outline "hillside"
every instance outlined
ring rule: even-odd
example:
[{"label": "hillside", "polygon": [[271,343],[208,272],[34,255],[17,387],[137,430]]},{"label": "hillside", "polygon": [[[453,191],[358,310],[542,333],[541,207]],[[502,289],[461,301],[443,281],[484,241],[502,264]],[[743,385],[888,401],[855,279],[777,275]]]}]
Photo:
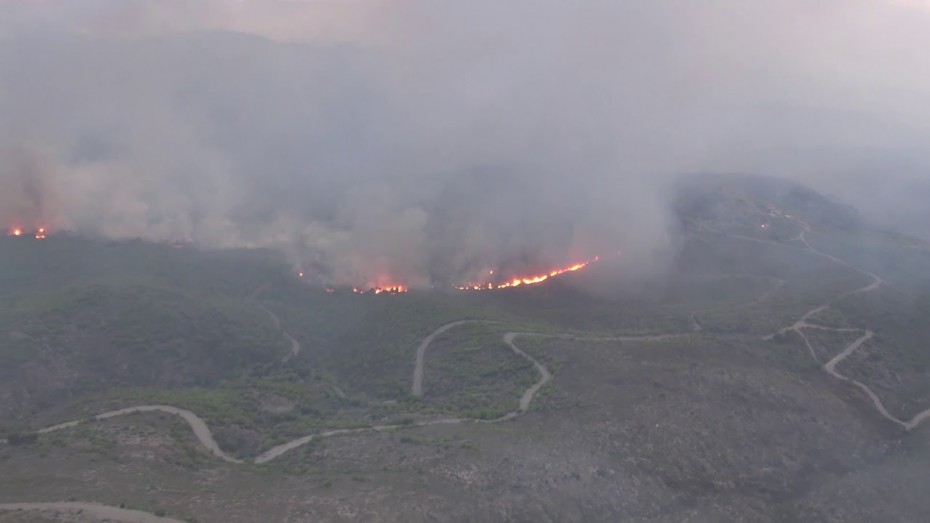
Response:
[{"label": "hillside", "polygon": [[53,520],[69,509],[37,506],[35,511],[4,511],[4,503],[76,501],[119,506],[182,520],[215,521],[537,520],[542,521],[636,520],[641,521],[923,520],[930,517],[930,503],[921,490],[930,476],[927,423],[930,416],[930,243],[875,228],[853,209],[800,186],[758,177],[697,175],[682,182],[674,208],[678,251],[668,274],[611,287],[625,268],[622,254],[537,285],[484,292],[433,289],[378,295],[326,290],[303,282],[281,255],[267,251],[224,251],[56,235],[44,240],[0,237],[0,431],[8,442],[0,448],[0,520],[41,513]]}]

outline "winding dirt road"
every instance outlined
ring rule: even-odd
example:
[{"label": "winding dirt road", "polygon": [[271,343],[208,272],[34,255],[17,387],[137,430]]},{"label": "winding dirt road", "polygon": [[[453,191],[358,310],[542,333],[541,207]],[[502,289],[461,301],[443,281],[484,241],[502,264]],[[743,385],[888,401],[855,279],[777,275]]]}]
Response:
[{"label": "winding dirt road", "polygon": [[[514,341],[519,337],[549,337],[599,342],[609,341],[648,342],[662,341],[687,336],[694,333],[676,333],[634,336],[580,336],[573,334],[510,331],[503,334],[503,342],[516,354],[532,363],[539,376],[538,380],[525,390],[519,399],[518,408],[495,419],[483,419],[448,417],[425,420],[411,423],[380,425],[351,429],[335,429],[300,437],[276,446],[251,459],[254,464],[264,464],[315,440],[342,435],[387,431],[405,428],[468,423],[488,424],[508,421],[526,413],[539,390],[554,377],[547,367],[518,347]],[[216,442],[206,422],[194,413],[177,407],[161,405],[144,405],[106,412],[88,419],[69,421],[38,430],[37,434],[47,434],[75,427],[84,422],[105,419],[137,413],[161,412],[179,416],[187,423],[200,444],[215,456],[229,463],[240,464],[244,461],[225,453]],[[63,503],[32,503],[0,504],[0,510],[52,510],[57,511],[82,510],[97,517],[132,523],[178,523],[177,520],[152,515],[143,512],[90,503],[67,502]],[[434,340],[455,327],[471,323],[500,323],[495,321],[475,320],[459,320],[441,326],[425,338],[416,349],[416,361],[411,390],[413,396],[423,396],[422,383],[427,349]],[[250,298],[271,318],[276,327],[281,328],[281,322],[276,315],[254,299],[264,288],[260,286]],[[300,344],[288,333],[281,329],[284,335],[292,344],[291,356],[296,356],[300,350]],[[692,313],[692,322],[700,329]],[[756,301],[764,299],[765,294]]]},{"label": "winding dirt road", "polygon": [[882,278],[873,273],[857,267],[834,256],[821,252],[809,244],[805,235],[812,230],[809,225],[802,221],[794,219],[803,229],[799,236],[807,251],[868,276],[872,281],[864,286],[841,294],[826,303],[812,309],[807,312],[795,323],[778,331],[782,333],[793,331],[799,334],[804,341],[814,360],[819,361],[803,329],[816,329],[837,332],[862,332],[862,336],[856,339],[835,356],[823,365],[823,369],[831,376],[854,385],[867,395],[880,415],[907,431],[915,429],[930,417],[930,409],[922,411],[909,420],[903,420],[889,413],[878,395],[866,384],[837,372],[836,366],[860,348],[863,344],[874,336],[874,332],[867,329],[837,328],[811,323],[809,319],[819,313],[830,308],[835,301],[859,294],[878,290],[884,282]]},{"label": "winding dirt road", "polygon": [[[503,342],[516,354],[532,363],[540,378],[521,394],[517,409],[495,419],[487,420],[449,417],[402,424],[381,425],[351,429],[336,429],[304,436],[273,447],[250,460],[257,464],[267,463],[314,440],[343,435],[446,424],[477,423],[497,423],[513,419],[527,412],[540,389],[553,378],[547,367],[519,348],[514,341],[519,337],[527,336],[596,341],[624,341],[657,342],[687,336],[694,333],[673,333],[638,336],[580,336],[573,334],[526,332],[507,332],[503,334]],[[830,301],[806,312],[798,321],[777,332],[795,331],[802,337],[815,360],[816,356],[803,329],[819,329],[843,332],[861,332],[865,334],[824,365],[824,370],[838,379],[852,383],[868,395],[881,415],[907,430],[913,429],[930,417],[930,408],[908,421],[903,421],[888,413],[878,396],[867,386],[836,371],[836,366],[873,336],[873,332],[859,329],[833,328],[815,324],[807,320],[830,307],[834,300],[878,289],[883,280],[877,276],[810,247],[804,235],[810,228],[806,224],[799,237],[805,248],[786,246],[807,251],[831,260],[870,276],[873,281],[866,286],[844,293]],[[91,420],[101,420],[134,413],[161,412],[177,415],[187,422],[199,443],[217,457],[230,463],[238,464],[244,462],[228,454],[219,447],[205,421],[191,411],[171,406],[149,405],[115,410],[94,416]],[[456,327],[471,323],[498,323],[484,320],[459,320],[442,325],[421,341],[416,350],[416,359],[410,394],[416,397],[423,397],[422,379],[425,367],[425,357],[430,344],[443,334]],[[75,420],[38,430],[38,434],[46,434],[74,427],[87,420]],[[292,344],[291,355],[298,355],[301,345],[283,329],[284,335]],[[256,301],[279,329],[281,325],[279,318],[261,304]],[[785,284],[783,280],[772,277],[777,283],[776,288],[768,291],[754,302],[760,301]],[[700,331],[700,326],[692,313],[691,318],[693,331]],[[779,243],[744,237],[748,240],[784,245]],[[259,288],[253,294],[253,298],[264,289]]]},{"label": "winding dirt road", "polygon": [[528,409],[533,399],[541,387],[553,378],[547,367],[546,367],[523,351],[514,344],[514,339],[518,336],[532,334],[524,333],[509,332],[503,335],[503,341],[517,354],[532,362],[536,370],[540,374],[540,379],[524,392],[520,399],[518,408],[520,413],[525,413]]},{"label": "winding dirt road", "polygon": [[[836,366],[860,348],[863,344],[874,336],[874,332],[867,329],[830,327],[810,322],[810,318],[830,308],[836,301],[860,294],[878,290],[885,280],[875,274],[855,266],[841,259],[818,250],[809,243],[806,236],[812,230],[810,225],[795,217],[783,215],[784,218],[794,222],[801,228],[801,232],[791,241],[799,241],[804,247],[795,246],[772,241],[740,235],[726,233],[705,227],[705,229],[715,233],[738,239],[782,246],[801,250],[823,258],[853,270],[870,278],[871,282],[864,286],[840,294],[825,303],[809,310],[792,324],[764,337],[765,340],[772,340],[776,334],[783,334],[793,331],[801,337],[815,362],[820,362],[804,330],[815,329],[836,332],[861,332],[862,335],[847,346],[839,353],[823,365],[823,369],[832,376],[840,380],[853,384],[868,396],[879,414],[907,431],[915,429],[930,417],[930,409],[922,411],[909,420],[902,420],[888,412],[878,395],[869,387],[863,383],[837,372]],[[761,212],[753,202],[746,202],[753,208]]]},{"label": "winding dirt road", "polygon": [[844,329],[836,329],[820,326],[811,326],[807,327],[844,332],[856,331],[864,333],[822,367],[825,371],[836,378],[852,384],[864,392],[870,399],[878,412],[885,418],[907,431],[913,430],[922,424],[925,420],[930,419],[930,409],[922,411],[909,420],[903,420],[889,413],[876,393],[863,383],[840,373],[836,370],[836,366],[860,348],[863,344],[874,336],[874,332],[870,330]]},{"label": "winding dirt road", "polygon": [[107,412],[97,415],[89,419],[71,421],[38,430],[38,434],[47,434],[74,427],[82,423],[93,420],[103,420],[115,417],[136,413],[162,412],[179,416],[188,424],[201,445],[218,458],[231,463],[242,463],[242,461],[224,452],[218,445],[214,439],[212,433],[205,421],[191,411],[171,406],[157,405],[146,405],[126,408]]},{"label": "winding dirt road", "polygon": [[[523,392],[516,410],[509,412],[498,418],[489,420],[449,417],[402,424],[381,425],[351,429],[336,429],[303,436],[269,449],[251,460],[257,464],[267,463],[291,451],[318,439],[344,435],[448,424],[477,423],[497,423],[513,419],[527,412],[540,389],[553,378],[547,367],[519,348],[515,342],[516,338],[526,336],[597,341],[631,341],[654,342],[687,336],[692,333],[677,333],[636,336],[620,336],[594,337],[560,334],[529,332],[507,332],[503,334],[503,342],[516,354],[530,361],[539,375],[539,379]],[[825,364],[822,368],[833,377],[852,384],[864,392],[881,415],[907,431],[914,429],[930,418],[930,409],[921,412],[908,421],[901,420],[889,413],[878,396],[868,386],[837,371],[835,367],[875,335],[871,330],[850,328],[834,328],[811,323],[810,318],[827,309],[837,300],[878,289],[884,281],[880,277],[812,247],[804,236],[811,230],[809,225],[795,218],[790,218],[801,226],[802,230],[796,239],[805,247],[800,247],[752,237],[730,234],[707,228],[711,232],[749,241],[776,245],[803,250],[845,266],[870,277],[872,281],[868,285],[844,293],[808,311],[796,322],[779,330],[780,335],[794,330],[802,337],[815,361],[817,357],[805,333],[804,329],[816,329],[840,332],[862,332],[863,334]],[[159,405],[144,405],[106,412],[88,419],[65,422],[38,430],[37,434],[47,434],[71,428],[89,420],[101,420],[137,413],[160,412],[176,415],[186,422],[201,445],[215,456],[229,463],[239,464],[244,462],[224,452],[216,442],[206,422],[191,411],[171,406]],[[0,503],[0,511],[27,511],[82,512],[101,519],[135,523],[181,523],[180,521],[139,511],[86,502],[52,502],[48,503]],[[422,383],[427,349],[436,338],[456,327],[471,323],[497,323],[483,320],[459,320],[443,325],[422,340],[416,350],[416,360],[410,393],[416,397],[423,397]],[[262,286],[256,290],[250,298],[263,310],[291,344],[291,351],[282,361],[298,355],[301,349],[300,343],[281,327],[280,318],[254,298],[266,287]],[[759,303],[785,284],[784,279],[769,277],[778,284],[752,303]],[[701,327],[693,312],[690,316],[693,332],[700,331]],[[774,338],[773,333],[764,339]]]},{"label": "winding dirt road", "polygon": [[[335,429],[303,436],[271,448],[250,460],[256,464],[266,463],[315,440],[342,435],[449,424],[476,423],[499,423],[513,419],[527,412],[540,389],[554,377],[547,367],[518,347],[514,340],[520,337],[544,337],[599,342],[619,341],[624,342],[656,342],[688,336],[694,332],[630,336],[582,336],[568,333],[512,332],[502,334],[503,341],[515,354],[531,362],[540,377],[522,393],[516,409],[494,419],[485,419],[446,417],[419,421],[411,423],[380,425],[350,429]],[[47,434],[75,427],[82,423],[137,413],[161,412],[179,416],[188,424],[199,443],[213,455],[229,463],[240,464],[244,461],[223,451],[216,442],[206,422],[191,411],[172,406],[160,405],[144,405],[110,411],[85,419],[65,422],[38,430],[37,434]],[[418,397],[423,397],[422,381],[425,368],[425,357],[430,344],[443,334],[459,326],[472,323],[497,324],[501,322],[489,320],[459,320],[442,325],[422,340],[416,350],[416,361],[412,380],[411,395]],[[281,328],[281,323],[278,317],[256,300],[258,294],[264,290],[264,286],[255,290],[249,299],[254,302],[269,315],[273,322],[293,344],[292,355],[299,354],[300,344]],[[773,291],[768,291],[756,301],[760,300]]]},{"label": "winding dirt road", "polygon": [[180,520],[157,516],[146,512],[93,503],[83,502],[40,502],[38,503],[0,503],[0,517],[4,511],[38,511],[62,513],[75,513],[89,515],[102,521],[117,521],[125,523],[184,523]]},{"label": "winding dirt road", "polygon": [[414,372],[412,380],[411,394],[416,397],[423,397],[422,386],[422,381],[425,362],[425,354],[428,347],[437,337],[450,330],[461,325],[472,323],[481,322],[481,320],[459,320],[444,325],[440,327],[423,339],[416,351],[416,359]]},{"label": "winding dirt road", "polygon": [[[513,419],[527,412],[538,391],[553,378],[548,368],[518,347],[515,342],[516,338],[525,336],[544,337],[590,341],[637,341],[648,342],[661,341],[686,336],[691,333],[684,333],[630,336],[587,337],[570,334],[559,334],[524,332],[505,332],[502,337],[505,344],[516,354],[531,362],[539,375],[539,379],[523,392],[516,409],[494,419],[483,419],[448,417],[420,421],[412,423],[381,425],[351,429],[336,429],[303,436],[271,448],[249,461],[258,464],[266,463],[315,440],[342,435],[393,430],[404,428],[467,423],[497,423]],[[244,461],[225,453],[217,444],[206,422],[191,411],[171,406],[159,405],[144,405],[106,412],[87,419],[69,421],[38,430],[37,434],[47,434],[75,427],[87,421],[100,420],[137,413],[162,412],[179,416],[189,425],[198,442],[215,456],[229,463],[240,464]],[[425,355],[429,344],[442,334],[458,326],[469,323],[498,323],[493,321],[473,320],[460,320],[443,325],[424,339],[417,349],[417,363],[414,375],[414,384],[422,382]],[[417,389],[422,396],[422,385]]]}]

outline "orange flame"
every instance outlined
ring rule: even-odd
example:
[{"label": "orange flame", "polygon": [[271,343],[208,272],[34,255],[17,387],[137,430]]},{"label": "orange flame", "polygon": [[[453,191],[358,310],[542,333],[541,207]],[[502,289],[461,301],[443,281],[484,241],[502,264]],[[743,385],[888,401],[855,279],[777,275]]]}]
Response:
[{"label": "orange flame", "polygon": [[[506,282],[496,284],[492,283],[470,283],[456,287],[460,290],[466,291],[473,290],[488,290],[509,288],[524,285],[531,285],[540,283],[554,277],[570,272],[574,272],[585,268],[591,264],[600,260],[599,255],[592,259],[564,267],[555,269],[547,273],[522,277],[518,277]],[[493,275],[493,269],[488,273]]]},{"label": "orange flame", "polygon": [[[578,271],[584,269],[590,265],[601,260],[601,256],[595,256],[594,258],[539,274],[515,278],[501,283],[485,282],[480,283],[476,282],[455,286],[458,290],[465,291],[494,290],[537,284],[566,273]],[[379,283],[366,287],[353,287],[352,292],[358,294],[396,294],[409,292],[409,288],[405,285],[393,283],[382,283],[386,280],[392,281],[386,278]],[[494,276],[495,270],[488,270],[488,275]],[[327,287],[326,292],[334,292],[333,287]]]},{"label": "orange flame", "polygon": [[[14,237],[22,237],[27,235],[26,230],[19,226],[13,226],[8,229],[8,235]],[[39,240],[47,238],[47,229],[44,227],[37,227],[31,234],[34,238]]]},{"label": "orange flame", "polygon": [[409,289],[406,285],[398,283],[392,278],[386,276],[383,276],[372,279],[374,280],[367,282],[365,286],[358,287],[353,287],[352,292],[359,294],[363,294],[367,293],[376,294],[395,294],[406,293]]},{"label": "orange flame", "polygon": [[396,284],[392,284],[384,286],[374,286],[366,289],[355,287],[353,288],[353,292],[359,294],[371,293],[376,294],[394,294],[405,293],[409,290],[407,286]]}]

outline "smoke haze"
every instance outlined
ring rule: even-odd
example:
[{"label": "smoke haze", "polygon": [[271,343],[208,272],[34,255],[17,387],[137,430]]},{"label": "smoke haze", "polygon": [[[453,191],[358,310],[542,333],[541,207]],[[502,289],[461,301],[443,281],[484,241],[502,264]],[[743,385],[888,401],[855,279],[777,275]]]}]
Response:
[{"label": "smoke haze", "polygon": [[[28,227],[42,225],[117,238],[193,241],[206,246],[261,246],[281,249],[322,283],[426,285],[472,280],[490,268],[506,271],[544,268],[619,250],[631,275],[660,269],[676,252],[668,181],[677,174],[700,171],[738,171],[792,177],[836,195],[896,224],[930,223],[923,200],[906,200],[916,186],[928,188],[927,149],[930,121],[930,10],[918,1],[638,2],[483,1],[451,2],[337,0],[293,2],[151,0],[11,1],[0,5],[0,219]],[[897,177],[878,194],[866,181],[879,176]]]}]

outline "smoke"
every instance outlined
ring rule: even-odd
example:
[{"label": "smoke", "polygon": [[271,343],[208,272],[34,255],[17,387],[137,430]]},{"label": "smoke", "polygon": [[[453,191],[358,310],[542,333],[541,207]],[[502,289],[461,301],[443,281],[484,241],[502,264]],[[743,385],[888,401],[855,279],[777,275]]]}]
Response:
[{"label": "smoke", "polygon": [[40,226],[47,220],[63,221],[59,214],[60,205],[55,193],[50,187],[48,178],[51,169],[41,161],[41,157],[22,150],[9,149],[0,151],[5,172],[3,179],[4,190],[0,194],[0,220],[14,228],[31,227],[35,228]]},{"label": "smoke", "polygon": [[[798,177],[832,188],[835,177],[849,171],[849,151],[882,151],[882,158],[910,157],[916,177],[925,175],[929,78],[924,63],[926,12],[913,4],[882,2],[774,2],[768,5],[739,2],[587,2],[580,6],[552,0],[504,2],[336,1],[276,2],[96,0],[82,3],[15,0],[0,5],[0,146],[5,153],[0,160],[0,217],[119,238],[192,241],[209,247],[260,246],[279,248],[323,283],[425,285],[469,281],[490,268],[506,272],[541,269],[622,249],[626,273],[639,276],[662,268],[676,252],[668,177],[689,171],[738,170]],[[882,160],[871,165],[877,171],[895,162]]]}]

